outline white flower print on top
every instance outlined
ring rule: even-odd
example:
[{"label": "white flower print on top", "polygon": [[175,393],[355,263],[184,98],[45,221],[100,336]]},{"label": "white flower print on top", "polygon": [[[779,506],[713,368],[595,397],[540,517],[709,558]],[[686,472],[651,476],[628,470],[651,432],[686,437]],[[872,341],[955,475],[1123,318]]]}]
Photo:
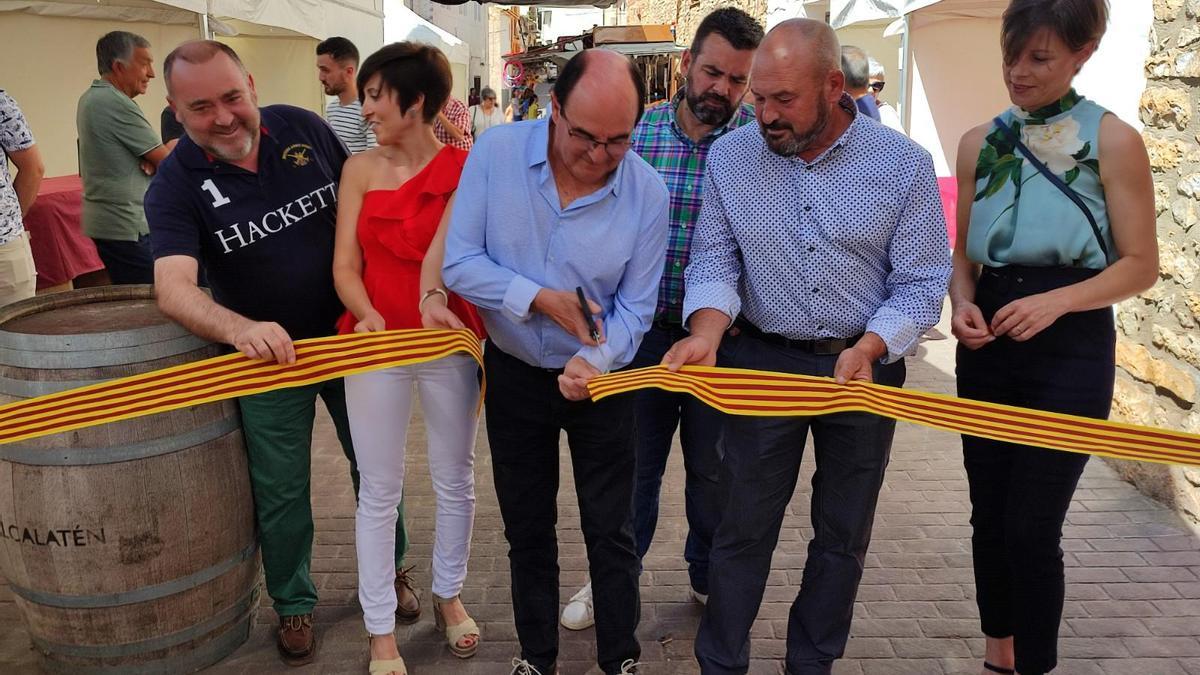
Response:
[{"label": "white flower print on top", "polygon": [[1021,129],[1022,141],[1054,174],[1063,175],[1076,168],[1078,161],[1076,157],[1086,144],[1080,137],[1080,124],[1074,117],[1068,116],[1054,122],[1043,124],[1026,124]]}]

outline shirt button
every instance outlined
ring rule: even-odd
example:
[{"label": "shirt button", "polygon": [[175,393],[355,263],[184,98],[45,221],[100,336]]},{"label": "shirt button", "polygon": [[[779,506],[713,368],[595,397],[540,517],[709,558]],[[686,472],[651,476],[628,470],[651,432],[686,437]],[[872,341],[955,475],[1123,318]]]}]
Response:
[{"label": "shirt button", "polygon": [[817,328],[817,330],[823,330],[824,328],[824,326],[823,325],[819,325]]},{"label": "shirt button", "polygon": [[807,250],[810,252],[810,253],[815,251],[815,247],[811,246],[809,246]]},{"label": "shirt button", "polygon": [[808,212],[812,210],[812,207],[810,206],[804,206],[804,209],[802,209],[806,212]]},{"label": "shirt button", "polygon": [[814,287],[812,290],[813,293],[818,293],[819,291],[819,289]]}]

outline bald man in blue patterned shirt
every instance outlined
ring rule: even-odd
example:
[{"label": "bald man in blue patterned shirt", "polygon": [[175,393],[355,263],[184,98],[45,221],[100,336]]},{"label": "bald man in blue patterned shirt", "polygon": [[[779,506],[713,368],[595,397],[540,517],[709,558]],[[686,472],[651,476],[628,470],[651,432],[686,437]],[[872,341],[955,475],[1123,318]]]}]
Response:
[{"label": "bald man in blue patterned shirt", "polygon": [[[684,319],[692,334],[674,345],[664,360],[673,369],[685,363],[711,365],[726,329],[740,314],[741,335],[726,339],[730,366],[901,385],[906,375],[902,358],[914,350],[920,335],[937,322],[951,270],[950,253],[931,157],[909,139],[858,114],[844,87],[837,38],[827,24],[793,19],[772,29],[756,53],[750,81],[758,121],[720,138],[710,151],[703,203],[685,281]],[[728,417],[723,438],[729,497],[710,555],[709,600],[694,648],[704,673],[746,673],[749,661],[749,633],[760,605],[784,513],[795,490],[806,436],[813,433],[817,470],[813,478],[811,512],[814,529],[801,586],[789,616],[786,667],[791,674],[829,673],[844,650],[895,426],[894,421],[862,412],[804,417]]]}]

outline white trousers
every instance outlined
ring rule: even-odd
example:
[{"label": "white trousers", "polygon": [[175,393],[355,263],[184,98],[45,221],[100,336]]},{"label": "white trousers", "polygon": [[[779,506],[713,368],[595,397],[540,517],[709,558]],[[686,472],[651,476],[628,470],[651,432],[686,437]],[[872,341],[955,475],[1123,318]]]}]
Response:
[{"label": "white trousers", "polygon": [[432,592],[446,599],[459,595],[466,576],[475,507],[473,467],[479,391],[476,362],[469,356],[457,354],[430,362],[354,375],[345,378],[347,410],[361,482],[356,515],[356,545],[358,560],[359,596],[369,634],[390,634],[394,631],[397,602],[394,586],[395,570],[394,562],[396,510],[403,493],[406,440],[415,390],[419,394],[428,438],[428,462],[436,498],[435,537],[432,560]]}]

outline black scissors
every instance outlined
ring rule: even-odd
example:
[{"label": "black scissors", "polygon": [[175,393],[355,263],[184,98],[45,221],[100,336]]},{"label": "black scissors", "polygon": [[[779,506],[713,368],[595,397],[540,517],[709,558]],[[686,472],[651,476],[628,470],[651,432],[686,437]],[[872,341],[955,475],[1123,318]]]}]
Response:
[{"label": "black scissors", "polygon": [[590,338],[599,345],[601,337],[593,316],[589,309],[587,301],[582,288],[577,286],[576,291],[580,306],[582,312],[589,330]]}]

